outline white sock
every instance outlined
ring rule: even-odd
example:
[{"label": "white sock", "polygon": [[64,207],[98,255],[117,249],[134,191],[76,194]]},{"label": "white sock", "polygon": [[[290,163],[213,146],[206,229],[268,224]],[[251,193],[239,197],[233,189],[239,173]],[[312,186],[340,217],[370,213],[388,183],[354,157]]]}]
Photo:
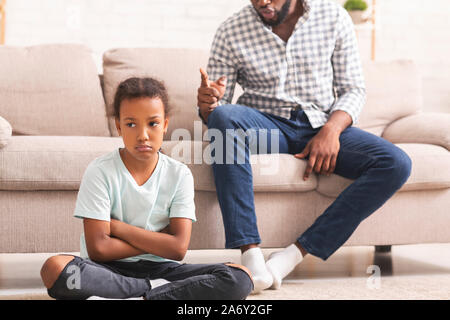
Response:
[{"label": "white sock", "polygon": [[252,275],[254,286],[253,293],[257,293],[261,291],[270,287],[273,280],[271,275],[269,271],[267,270],[263,254],[259,247],[254,247],[256,248],[251,248],[244,252],[241,257],[241,264],[247,267],[250,271]]},{"label": "white sock", "polygon": [[282,251],[273,253],[270,255],[269,259],[266,264],[267,268],[272,275],[273,279],[273,284],[271,288],[279,289],[281,285],[282,279],[288,275],[303,259],[302,253],[294,243],[286,248]]},{"label": "white sock", "polygon": [[158,279],[153,279],[149,280],[150,282],[151,288],[153,289],[157,287],[161,286],[165,284],[169,283],[171,282],[164,279],[160,278]]}]

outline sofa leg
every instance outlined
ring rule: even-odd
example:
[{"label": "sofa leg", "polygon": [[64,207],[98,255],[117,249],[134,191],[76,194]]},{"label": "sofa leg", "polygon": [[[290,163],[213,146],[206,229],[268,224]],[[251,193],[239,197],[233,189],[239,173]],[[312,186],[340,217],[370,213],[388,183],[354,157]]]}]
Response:
[{"label": "sofa leg", "polygon": [[375,248],[375,252],[380,253],[390,253],[392,248],[392,246],[390,245],[376,245]]},{"label": "sofa leg", "polygon": [[379,267],[380,269],[381,276],[392,276],[393,274],[393,265],[391,251],[391,245],[384,245],[382,246],[375,246],[375,248],[374,259],[373,264]]}]

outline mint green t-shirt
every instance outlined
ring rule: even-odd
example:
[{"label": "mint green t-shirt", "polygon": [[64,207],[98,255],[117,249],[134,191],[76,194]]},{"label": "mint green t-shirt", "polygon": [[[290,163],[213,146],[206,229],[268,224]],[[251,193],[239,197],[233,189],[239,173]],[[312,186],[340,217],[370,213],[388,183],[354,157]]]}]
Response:
[{"label": "mint green t-shirt", "polygon": [[[122,221],[128,224],[152,231],[160,231],[168,225],[170,218],[188,218],[195,222],[194,187],[193,177],[188,167],[180,162],[160,153],[156,167],[151,176],[142,186],[138,185],[120,157],[119,148],[112,152],[97,158],[89,164],[83,176],[77,198],[74,216],[78,218],[87,218],[108,221],[112,218]],[[120,260],[127,261],[148,260],[160,262],[169,260],[152,254],[144,254]],[[83,233],[80,240],[80,256],[88,259],[88,254]]]}]

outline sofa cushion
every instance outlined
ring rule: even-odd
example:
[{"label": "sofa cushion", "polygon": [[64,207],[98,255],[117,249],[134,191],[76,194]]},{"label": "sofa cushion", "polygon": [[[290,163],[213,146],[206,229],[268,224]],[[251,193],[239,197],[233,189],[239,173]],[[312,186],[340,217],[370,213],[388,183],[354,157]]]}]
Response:
[{"label": "sofa cushion", "polygon": [[0,190],[78,190],[82,176],[89,163],[94,159],[123,145],[122,139],[113,137],[51,136],[12,136],[9,144],[4,148],[0,150]]},{"label": "sofa cushion", "polygon": [[105,106],[97,70],[89,49],[85,45],[71,44],[59,44],[55,45],[40,45],[28,47],[20,47],[0,46],[0,114],[11,123],[14,135],[69,135],[92,136],[110,136],[107,123]]},{"label": "sofa cushion", "polygon": [[108,111],[110,128],[113,135],[117,136],[114,120],[112,116],[113,112],[113,103],[115,92],[119,83],[127,78],[135,76],[140,77],[149,76],[163,81],[167,88],[172,108],[170,124],[165,139],[170,140],[172,131],[177,128],[183,128],[188,129],[191,135],[191,139],[194,139],[194,121],[199,121],[201,128],[201,123],[197,113],[197,90],[200,84],[200,77],[199,68],[202,67],[206,68],[208,57],[208,52],[200,49],[185,49],[143,48],[125,48],[110,50],[104,53],[103,60],[104,90],[105,99]]},{"label": "sofa cushion", "polygon": [[[406,183],[400,188],[399,192],[417,190],[426,190],[450,188],[450,166],[447,165],[450,163],[450,153],[444,147],[427,144],[406,144],[395,144],[400,148],[406,152],[410,157],[412,161],[412,167],[411,174]],[[334,174],[329,177],[320,175],[318,179],[318,186],[317,191],[322,194],[331,197],[337,197],[344,189],[350,185],[353,181]]]},{"label": "sofa cushion", "polygon": [[432,144],[444,147],[450,152],[450,113],[427,112],[423,112],[418,114],[402,118],[390,124],[383,132],[382,137],[387,140],[393,143],[413,143]]},{"label": "sofa cushion", "polygon": [[0,148],[2,148],[7,145],[8,142],[11,137],[12,132],[12,128],[8,121],[0,116]]},{"label": "sofa cushion", "polygon": [[[259,155],[251,155],[254,191],[257,192],[304,192],[314,190],[317,186],[317,179],[315,174],[311,174],[309,179],[305,182],[302,178],[306,167],[306,161],[294,158],[294,156],[289,154],[263,154]],[[190,169],[194,177],[195,191],[205,191],[216,192],[215,185],[211,164],[212,160],[207,148],[209,142],[193,141],[165,141],[162,148],[165,154],[173,158],[186,164]]]},{"label": "sofa cushion", "polygon": [[360,115],[359,120],[356,126],[361,128],[374,134],[380,136],[387,125],[397,119],[414,114],[420,111],[422,107],[421,82],[420,76],[416,66],[412,61],[400,60],[395,61],[387,61],[365,62],[363,66],[366,86],[367,101]]}]

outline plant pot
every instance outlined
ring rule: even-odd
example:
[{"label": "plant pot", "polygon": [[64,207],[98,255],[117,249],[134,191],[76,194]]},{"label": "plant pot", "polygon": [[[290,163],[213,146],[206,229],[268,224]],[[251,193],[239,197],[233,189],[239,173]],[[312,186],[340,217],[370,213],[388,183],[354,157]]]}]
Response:
[{"label": "plant pot", "polygon": [[364,11],[360,10],[355,10],[353,11],[348,11],[348,12],[351,17],[354,24],[360,24],[364,23],[368,21],[370,17],[369,16],[367,10]]}]

